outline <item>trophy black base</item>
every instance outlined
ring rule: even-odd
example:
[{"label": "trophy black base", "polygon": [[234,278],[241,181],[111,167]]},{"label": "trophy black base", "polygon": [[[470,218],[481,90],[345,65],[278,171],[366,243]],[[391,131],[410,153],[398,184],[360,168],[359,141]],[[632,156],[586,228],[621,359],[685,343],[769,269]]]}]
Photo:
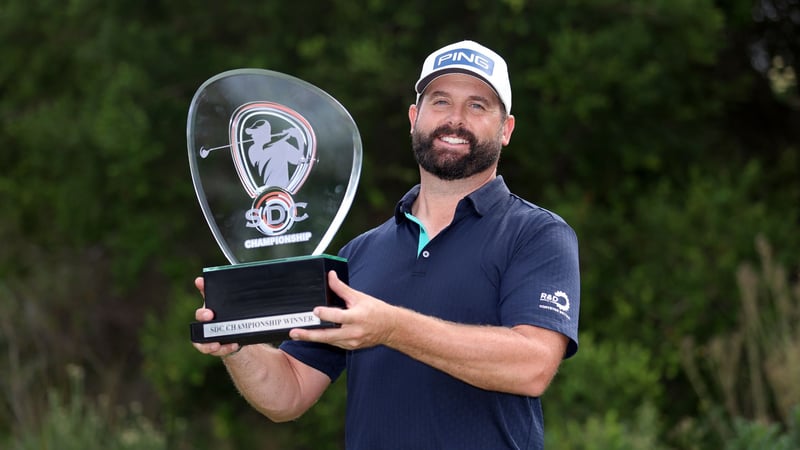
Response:
[{"label": "trophy black base", "polygon": [[298,328],[332,328],[340,325],[320,320],[312,312],[315,306],[345,307],[344,301],[332,292],[327,282],[327,273],[333,269],[341,281],[348,282],[347,260],[326,254],[208,268],[203,269],[205,285],[205,306],[214,311],[215,316],[212,321],[190,323],[191,341],[201,343],[214,342],[247,344],[279,342],[288,338],[289,329]]}]

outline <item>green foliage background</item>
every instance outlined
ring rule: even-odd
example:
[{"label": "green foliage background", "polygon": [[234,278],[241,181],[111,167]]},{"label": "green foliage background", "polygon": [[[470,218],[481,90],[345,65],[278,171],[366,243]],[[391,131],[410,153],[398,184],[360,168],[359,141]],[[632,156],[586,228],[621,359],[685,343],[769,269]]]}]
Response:
[{"label": "green foliage background", "polygon": [[[0,389],[0,443],[13,448],[39,448],[54,437],[83,444],[65,409],[110,420],[96,432],[120,437],[148,433],[165,448],[341,448],[344,392],[340,381],[308,415],[291,424],[275,425],[256,415],[234,390],[218,360],[198,354],[189,345],[186,329],[200,300],[191,283],[202,267],[225,263],[202,218],[191,184],[186,155],[185,128],[189,102],[202,82],[221,71],[245,67],[265,68],[297,76],[327,91],[348,108],[362,132],[365,162],[356,202],[331,250],[387,218],[395,201],[418,179],[410,151],[406,113],[422,59],[434,48],[464,38],[478,40],[503,54],[510,65],[517,128],[499,168],[514,192],[563,216],[579,232],[582,271],[582,351],[565,365],[545,398],[549,448],[721,448],[743,448],[768,438],[790,446],[797,435],[797,417],[781,413],[775,393],[766,389],[768,415],[756,414],[746,398],[736,410],[725,409],[724,379],[750,380],[753,371],[776,370],[743,364],[699,370],[712,389],[703,392],[687,373],[685,340],[691,337],[702,361],[706,344],[736,331],[742,320],[737,270],[745,263],[784,267],[777,277],[762,275],[759,286],[787,285],[789,309],[778,309],[784,320],[797,313],[800,228],[800,5],[795,0],[598,0],[404,1],[373,0],[196,2],[192,1],[6,0],[0,7]],[[766,312],[780,289],[761,289],[759,313]],[[80,396],[61,401],[76,385],[67,368],[81,367]],[[800,349],[800,335],[791,333],[770,348]],[[133,406],[137,414],[107,415],[108,405]],[[758,235],[773,247],[769,260],[754,244]],[[798,364],[788,358],[778,368],[791,377]],[[107,438],[105,448],[141,441]]]}]

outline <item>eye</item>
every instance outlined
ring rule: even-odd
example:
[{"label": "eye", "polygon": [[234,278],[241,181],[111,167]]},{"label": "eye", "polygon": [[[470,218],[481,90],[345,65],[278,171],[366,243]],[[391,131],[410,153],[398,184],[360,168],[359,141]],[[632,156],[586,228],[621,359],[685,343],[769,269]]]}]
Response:
[{"label": "eye", "polygon": [[486,110],[486,107],[481,103],[472,103],[469,105],[471,109],[482,110]]}]

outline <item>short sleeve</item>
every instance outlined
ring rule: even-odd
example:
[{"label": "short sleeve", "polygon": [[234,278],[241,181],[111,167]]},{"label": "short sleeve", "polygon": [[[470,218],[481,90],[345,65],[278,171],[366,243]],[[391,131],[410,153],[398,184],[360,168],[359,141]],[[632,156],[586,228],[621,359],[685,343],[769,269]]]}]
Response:
[{"label": "short sleeve", "polygon": [[569,357],[576,353],[578,346],[578,331],[580,292],[578,244],[575,232],[565,222],[551,217],[546,223],[529,228],[532,232],[520,241],[502,278],[500,293],[500,303],[501,321],[506,326],[526,324],[548,329],[562,333],[570,339],[565,357]]}]

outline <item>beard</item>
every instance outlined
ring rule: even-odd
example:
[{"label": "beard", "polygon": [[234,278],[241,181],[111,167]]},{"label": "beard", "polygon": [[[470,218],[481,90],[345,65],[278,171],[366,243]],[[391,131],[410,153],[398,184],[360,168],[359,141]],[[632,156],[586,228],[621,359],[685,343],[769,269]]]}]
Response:
[{"label": "beard", "polygon": [[[454,180],[463,179],[486,170],[499,161],[502,145],[500,138],[502,131],[502,127],[493,140],[479,141],[474,134],[463,128],[454,128],[448,125],[444,125],[437,128],[427,135],[415,128],[412,134],[412,147],[417,163],[426,171],[443,180]],[[441,151],[434,148],[435,139],[445,135],[456,136],[467,141],[470,149],[468,154],[461,156],[456,156],[448,152]]]}]

